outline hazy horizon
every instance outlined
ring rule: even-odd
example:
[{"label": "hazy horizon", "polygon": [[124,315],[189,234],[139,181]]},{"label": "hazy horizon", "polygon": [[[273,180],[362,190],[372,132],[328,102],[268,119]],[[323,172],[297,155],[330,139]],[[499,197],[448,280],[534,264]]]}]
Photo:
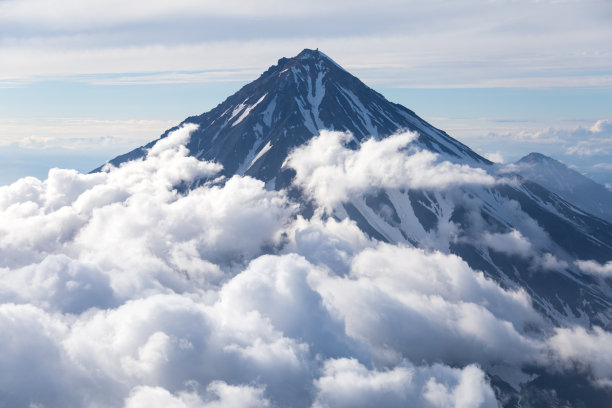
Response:
[{"label": "hazy horizon", "polygon": [[107,160],[157,138],[164,131],[189,116],[206,112],[282,58],[295,56],[302,48],[320,48],[339,64],[392,101],[400,103],[486,157],[511,162],[534,150],[549,155],[602,183],[611,183],[612,66],[611,23],[612,7],[608,1],[467,1],[459,4],[386,1],[375,6],[366,2],[355,4],[312,2],[302,5],[270,1],[253,8],[238,1],[216,6],[198,2],[141,4],[133,1],[127,8],[96,0],[86,7],[66,1],[55,1],[56,13],[40,5],[38,0],[0,2],[0,129],[1,185],[29,174],[43,179],[51,166],[89,171]]}]

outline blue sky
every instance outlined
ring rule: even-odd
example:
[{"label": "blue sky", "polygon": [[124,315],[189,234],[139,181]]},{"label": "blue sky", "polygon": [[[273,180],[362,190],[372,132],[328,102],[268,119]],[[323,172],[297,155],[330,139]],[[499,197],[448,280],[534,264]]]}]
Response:
[{"label": "blue sky", "polygon": [[256,3],[236,0],[221,3],[206,1],[142,1],[91,0],[85,3],[68,0],[0,0],[0,185],[30,174],[43,179],[50,167],[68,167],[87,172],[104,161],[151,140],[187,116],[206,112],[281,58],[295,55],[303,48],[318,48],[392,101],[399,102],[478,151],[498,160],[513,161],[534,150],[561,160],[601,182],[612,184],[612,3],[607,0],[500,0],[428,1],[324,1],[298,2],[269,0]]}]

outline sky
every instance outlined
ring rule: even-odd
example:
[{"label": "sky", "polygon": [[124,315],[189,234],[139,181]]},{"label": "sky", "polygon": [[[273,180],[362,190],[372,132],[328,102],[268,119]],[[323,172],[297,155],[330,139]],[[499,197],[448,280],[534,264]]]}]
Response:
[{"label": "sky", "polygon": [[295,56],[304,48],[318,48],[388,99],[405,105],[426,120],[493,160],[511,162],[534,150],[552,156],[603,183],[612,184],[612,3],[607,0],[553,0],[377,1],[264,1],[255,3],[242,0],[219,2],[201,1],[142,1],[0,0],[0,186],[29,175],[44,179],[51,167],[73,168],[85,173],[113,157],[157,138],[164,130],[193,115],[208,111],[283,57]]}]

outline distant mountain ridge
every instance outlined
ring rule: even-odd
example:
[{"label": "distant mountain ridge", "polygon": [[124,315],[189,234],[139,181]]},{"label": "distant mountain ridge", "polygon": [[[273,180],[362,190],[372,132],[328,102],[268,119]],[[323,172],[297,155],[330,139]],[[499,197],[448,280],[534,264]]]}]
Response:
[{"label": "distant mountain ridge", "polygon": [[522,176],[543,186],[575,205],[591,213],[612,223],[612,191],[554,159],[539,153],[530,153],[517,161],[511,169]]}]

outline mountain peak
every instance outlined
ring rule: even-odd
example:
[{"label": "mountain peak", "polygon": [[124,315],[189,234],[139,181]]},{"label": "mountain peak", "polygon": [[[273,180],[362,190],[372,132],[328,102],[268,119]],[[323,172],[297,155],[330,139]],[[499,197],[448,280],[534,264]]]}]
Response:
[{"label": "mountain peak", "polygon": [[[187,147],[192,155],[200,159],[217,161],[223,165],[225,175],[246,174],[271,183],[278,189],[290,182],[291,175],[283,173],[282,165],[290,151],[325,130],[348,131],[354,136],[351,143],[355,148],[364,140],[372,137],[378,139],[386,137],[399,131],[413,131],[420,134],[416,142],[421,147],[442,155],[447,159],[479,165],[485,165],[490,163],[467,147],[421,119],[410,110],[398,104],[392,103],[345,70],[318,49],[303,49],[296,57],[279,59],[277,65],[272,66],[256,80],[248,84],[210,111],[198,116],[187,118],[183,123],[198,124],[198,130],[193,133]],[[144,155],[147,149],[157,142],[152,143],[111,161],[115,165]],[[167,136],[171,129],[161,137]]]},{"label": "mountain peak", "polygon": [[313,50],[309,49],[305,49],[298,54],[295,58],[302,61],[308,61],[313,60],[316,62],[320,62],[330,63],[346,72],[341,66],[328,56],[317,48],[317,49]]},{"label": "mountain peak", "polygon": [[612,193],[604,186],[599,184],[569,167],[560,161],[539,153],[532,152],[516,162],[515,171],[524,177],[541,185],[575,205],[607,221],[612,223],[612,211],[609,204],[612,200]]},{"label": "mountain peak", "polygon": [[306,48],[300,52],[296,57],[293,58],[298,59],[304,60],[308,59],[318,59],[322,58],[324,54],[318,50],[318,48],[314,50]]},{"label": "mountain peak", "polygon": [[530,163],[551,162],[558,162],[558,161],[550,157],[540,153],[536,152],[532,152],[518,160],[517,163],[526,163],[524,164]]},{"label": "mountain peak", "polygon": [[288,58],[283,58],[279,59],[277,65],[271,67],[261,76],[263,77],[272,74],[279,74],[287,72],[293,69],[304,70],[308,73],[313,74],[319,72],[326,72],[341,71],[348,74],[346,70],[324,53],[322,51],[309,49],[304,49],[299,54],[294,57]]}]

